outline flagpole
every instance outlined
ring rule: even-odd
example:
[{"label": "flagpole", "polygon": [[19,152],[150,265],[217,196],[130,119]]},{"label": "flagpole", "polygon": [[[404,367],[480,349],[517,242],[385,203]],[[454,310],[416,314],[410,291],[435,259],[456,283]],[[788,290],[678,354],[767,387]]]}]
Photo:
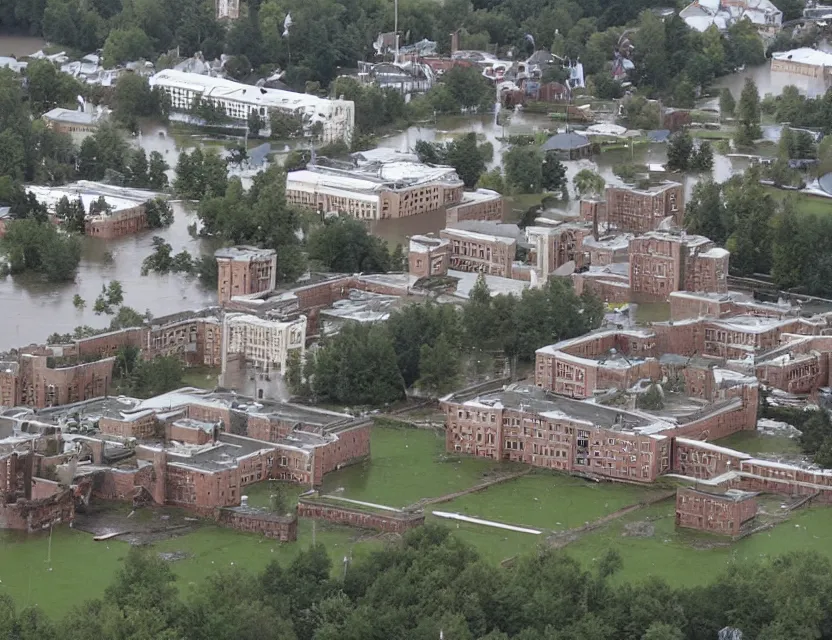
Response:
[{"label": "flagpole", "polygon": [[394,0],[394,26],[395,48],[395,55],[394,62],[398,65],[399,47],[398,18],[398,0]]}]

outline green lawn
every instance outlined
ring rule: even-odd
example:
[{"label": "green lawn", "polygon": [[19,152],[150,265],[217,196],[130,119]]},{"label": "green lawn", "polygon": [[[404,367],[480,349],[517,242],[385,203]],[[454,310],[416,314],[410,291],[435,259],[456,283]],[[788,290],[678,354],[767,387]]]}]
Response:
[{"label": "green lawn", "polygon": [[[25,536],[8,533],[0,534],[0,593],[9,593],[19,607],[38,605],[54,618],[60,618],[70,609],[88,599],[100,597],[113,578],[129,547],[127,543],[116,541],[94,542],[90,534],[63,527],[54,530],[51,553],[51,563],[47,562],[49,535]],[[196,582],[216,571],[233,565],[257,572],[274,558],[287,563],[312,541],[312,520],[300,519],[298,543],[282,544],[259,536],[211,526],[206,526],[193,533],[154,544],[152,548],[159,552],[185,552],[189,557],[171,564],[177,576],[179,587],[185,592]],[[340,570],[344,555],[362,556],[379,542],[354,542],[359,532],[347,528],[318,523],[316,527],[316,541],[325,544],[332,558],[335,571]]]},{"label": "green lawn", "polygon": [[[798,511],[787,521],[770,530],[755,534],[736,543],[712,548],[703,548],[721,539],[675,528],[673,503],[663,503],[627,516],[605,528],[592,533],[567,547],[566,551],[590,567],[609,549],[617,549],[623,560],[623,567],[616,579],[623,581],[641,580],[653,576],[663,578],[676,587],[706,584],[732,563],[758,559],[797,550],[814,550],[832,557],[832,509],[820,507]],[[655,533],[649,537],[622,536],[625,523],[644,520],[647,516],[659,518],[654,521]]]},{"label": "green lawn", "polygon": [[714,140],[730,140],[733,136],[733,131],[726,130],[698,129],[692,129],[690,132],[692,137],[701,139]]},{"label": "green lawn", "polygon": [[467,495],[447,503],[436,505],[436,509],[504,523],[551,530],[560,530],[579,527],[624,507],[641,502],[661,492],[654,487],[643,487],[626,484],[598,483],[555,473],[540,472],[490,487],[483,491]]},{"label": "green lawn", "polygon": [[781,201],[791,196],[794,200],[796,205],[796,210],[800,213],[823,215],[827,215],[832,214],[832,198],[827,198],[820,196],[815,196],[778,189],[770,186],[765,186],[764,188],[768,194],[772,195],[776,200]]},{"label": "green lawn", "polygon": [[220,367],[209,367],[203,366],[185,369],[182,378],[183,385],[204,389],[212,390],[217,386]]},{"label": "green lawn", "polygon": [[784,436],[770,435],[763,434],[756,431],[741,431],[714,442],[715,444],[753,455],[765,453],[798,454],[802,452],[796,439],[791,439]]},{"label": "green lawn", "polygon": [[659,303],[641,303],[637,305],[636,312],[636,318],[639,323],[662,322],[670,319],[670,307],[669,303],[657,302]]},{"label": "green lawn", "polygon": [[484,479],[486,474],[497,469],[512,469],[516,468],[481,458],[450,456],[444,453],[444,434],[428,430],[401,428],[375,427],[372,432],[371,445],[371,460],[330,473],[324,478],[322,493],[331,493],[342,488],[339,496],[401,508],[427,497],[436,497],[471,487]]}]

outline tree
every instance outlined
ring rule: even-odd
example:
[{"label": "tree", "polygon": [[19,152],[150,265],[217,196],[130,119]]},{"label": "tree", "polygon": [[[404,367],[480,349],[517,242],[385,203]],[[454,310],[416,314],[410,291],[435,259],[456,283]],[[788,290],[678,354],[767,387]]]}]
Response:
[{"label": "tree", "polygon": [[129,155],[129,159],[127,167],[127,183],[131,186],[141,188],[148,186],[148,161],[144,149],[139,148],[132,151]]},{"label": "tree", "polygon": [[82,310],[86,307],[86,302],[79,294],[75,294],[73,298],[73,306],[77,309]]},{"label": "tree", "polygon": [[739,146],[748,146],[761,137],[762,133],[760,125],[761,114],[759,96],[756,85],[751,78],[746,78],[736,110],[737,122],[737,129],[734,140]]},{"label": "tree", "polygon": [[439,165],[447,164],[454,167],[467,188],[473,188],[486,168],[483,145],[477,146],[476,134],[472,132],[464,134],[445,144],[432,143],[421,140],[416,143],[415,149],[420,161],[430,164]]},{"label": "tree", "polygon": [[158,197],[147,201],[144,204],[148,227],[154,229],[168,226],[173,223],[174,215],[171,205],[166,200]]},{"label": "tree", "polygon": [[150,155],[147,179],[147,187],[156,191],[163,191],[167,186],[169,182],[165,172],[170,168],[159,151],[153,151]]},{"label": "tree", "polygon": [[62,221],[68,231],[81,234],[85,233],[85,225],[86,213],[80,198],[71,201],[64,195],[58,202],[55,207],[55,214],[58,219]]},{"label": "tree", "polygon": [[677,132],[672,135],[668,142],[667,159],[667,167],[669,171],[680,172],[686,171],[689,167],[691,156],[693,152],[693,142],[690,134],[686,131],[682,130]]},{"label": "tree", "polygon": [[791,200],[787,200],[784,207],[774,218],[774,228],[772,250],[772,263],[771,274],[779,289],[789,289],[803,283],[803,261],[798,258],[807,251],[801,234],[801,226]]},{"label": "tree", "polygon": [[189,155],[185,150],[180,154],[176,171],[177,177],[174,184],[174,189],[179,196],[187,199],[198,200],[205,198],[220,197],[225,194],[228,184],[227,167],[225,162],[214,149],[204,150],[196,147]]},{"label": "tree", "polygon": [[477,184],[477,188],[487,189],[495,191],[501,194],[506,193],[506,186],[500,168],[494,168],[493,170],[483,173],[480,178]]},{"label": "tree", "polygon": [[691,157],[690,168],[695,171],[703,172],[712,170],[714,161],[713,152],[711,145],[707,140],[701,141]]},{"label": "tree", "polygon": [[33,219],[15,220],[8,228],[5,235],[0,242],[0,249],[5,253],[8,260],[10,272],[14,274],[29,271],[43,275],[49,282],[73,281],[81,255],[81,245],[77,236],[60,233],[53,225],[47,222],[39,222]]},{"label": "tree", "polygon": [[642,637],[642,640],[683,640],[684,636],[679,627],[662,622],[653,622]]},{"label": "tree", "polygon": [[156,396],[179,388],[183,385],[182,381],[183,371],[179,358],[172,356],[160,356],[150,360],[144,360],[140,361],[133,372],[131,390],[137,397],[144,398]]},{"label": "tree", "polygon": [[595,198],[600,197],[603,192],[605,185],[604,179],[597,173],[589,169],[583,169],[576,174],[573,179],[574,186],[579,198]]},{"label": "tree", "polygon": [[732,117],[736,108],[736,104],[730,89],[724,87],[720,92],[719,99],[720,113],[722,117]]},{"label": "tree", "polygon": [[537,193],[541,191],[543,178],[542,171],[543,164],[541,154],[537,148],[530,146],[512,146],[504,155],[503,160],[506,184],[514,193]]},{"label": "tree", "polygon": [[659,128],[661,117],[659,105],[657,101],[650,101],[642,95],[636,95],[631,97],[624,102],[624,118],[627,124],[628,128],[650,130]]},{"label": "tree", "polygon": [[309,234],[308,251],[310,259],[318,261],[327,269],[334,272],[349,273],[365,272],[370,273],[384,273],[390,268],[390,257],[386,243],[379,238],[369,234],[365,225],[361,222],[349,216],[338,216],[340,217],[327,219],[322,226],[317,227]]},{"label": "tree", "polygon": [[169,111],[169,101],[166,93],[157,88],[151,89],[147,78],[133,73],[125,73],[118,78],[113,95],[113,115],[115,119],[130,130],[138,130],[138,118],[166,118]]},{"label": "tree", "polygon": [[406,389],[396,364],[396,356],[389,336],[383,325],[346,324],[338,334],[324,343],[315,353],[311,385],[313,393],[317,398],[350,405],[383,405],[402,398]]},{"label": "tree", "polygon": [[541,183],[544,190],[553,192],[562,191],[566,188],[568,182],[566,178],[566,168],[554,152],[547,152],[543,160],[541,172]]},{"label": "tree", "polygon": [[104,44],[103,55],[103,64],[107,69],[127,62],[151,58],[153,51],[153,47],[146,33],[136,26],[125,29],[113,29],[109,34]]},{"label": "tree", "polygon": [[476,67],[467,67],[455,66],[448,70],[442,77],[442,86],[447,89],[457,111],[462,110],[481,110],[486,111],[492,108],[494,103],[493,88]]},{"label": "tree", "polygon": [[251,137],[259,137],[261,131],[264,127],[264,122],[257,111],[252,111],[249,115],[247,121],[248,132]]},{"label": "tree", "polygon": [[60,73],[55,64],[48,60],[31,60],[26,68],[27,90],[31,110],[36,115],[42,114],[56,107],[74,103],[77,96],[83,91],[83,87],[73,78],[67,74]]},{"label": "tree", "polygon": [[419,387],[438,395],[456,388],[460,372],[460,353],[453,348],[443,332],[433,345],[423,344],[421,348],[419,361],[420,377],[417,383]]},{"label": "tree", "polygon": [[686,207],[685,220],[688,231],[695,234],[704,235],[719,245],[724,245],[733,230],[733,222],[726,211],[722,195],[722,186],[710,179],[699,182],[694,186],[692,196]]}]

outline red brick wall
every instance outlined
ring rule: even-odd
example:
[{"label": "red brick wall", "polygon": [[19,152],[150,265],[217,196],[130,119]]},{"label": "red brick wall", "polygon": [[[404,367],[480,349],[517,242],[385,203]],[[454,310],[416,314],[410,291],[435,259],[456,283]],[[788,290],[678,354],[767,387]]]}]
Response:
[{"label": "red brick wall", "polygon": [[24,531],[31,533],[41,531],[53,525],[72,521],[74,517],[74,500],[71,490],[64,489],[47,498],[36,500],[28,500],[22,499],[12,504],[5,504],[0,501],[0,529],[12,529]]},{"label": "red brick wall", "polygon": [[224,508],[217,511],[216,519],[219,524],[244,532],[261,534],[268,538],[278,539],[282,542],[297,541],[297,516],[283,517],[268,513],[258,513],[253,510],[246,512]]},{"label": "red brick wall", "polygon": [[446,228],[460,221],[477,220],[493,221],[502,222],[504,213],[504,201],[502,197],[481,201],[480,200],[448,207],[446,210]]},{"label": "red brick wall", "polygon": [[94,237],[107,238],[115,238],[140,232],[148,228],[147,218],[144,204],[112,214],[93,221],[88,220],[85,225],[85,235]]},{"label": "red brick wall", "polygon": [[628,278],[615,276],[606,274],[602,277],[590,277],[586,273],[572,274],[572,280],[576,293],[579,295],[585,290],[591,291],[603,301],[609,303],[623,303],[630,302],[631,296],[631,291]]},{"label": "red brick wall", "polygon": [[206,444],[212,440],[212,434],[200,428],[195,428],[179,426],[172,424],[167,424],[165,428],[165,434],[166,440],[173,440],[184,443],[200,445]]},{"label": "red brick wall", "polygon": [[155,436],[157,431],[157,422],[155,414],[151,414],[132,420],[120,420],[109,417],[102,417],[99,421],[99,429],[101,433],[123,437],[148,438]]},{"label": "red brick wall", "polygon": [[343,466],[365,459],[370,455],[370,435],[371,425],[367,424],[337,433],[337,440],[324,446],[315,449],[313,466],[314,470],[313,485],[319,485],[323,480],[324,475]]},{"label": "red brick wall", "polygon": [[676,507],[676,525],[724,535],[739,536],[742,524],[756,515],[757,506],[754,498],[750,497],[741,501],[736,501],[729,497],[697,491],[690,488],[679,488],[677,492]]},{"label": "red brick wall", "polygon": [[75,342],[79,358],[93,356],[104,357],[115,356],[119,348],[126,346],[131,346],[141,348],[145,345],[148,329],[143,327],[126,329],[81,339]]},{"label": "red brick wall", "polygon": [[298,504],[298,516],[325,520],[337,524],[392,533],[401,533],[424,524],[425,517],[423,513],[402,514],[391,512],[390,516],[375,512],[362,511],[354,508],[337,506],[301,499]]},{"label": "red brick wall", "polygon": [[716,448],[682,438],[675,438],[673,445],[673,461],[672,472],[678,474],[699,479],[710,479],[731,471],[740,471],[742,460],[747,459],[747,454],[722,447]]}]

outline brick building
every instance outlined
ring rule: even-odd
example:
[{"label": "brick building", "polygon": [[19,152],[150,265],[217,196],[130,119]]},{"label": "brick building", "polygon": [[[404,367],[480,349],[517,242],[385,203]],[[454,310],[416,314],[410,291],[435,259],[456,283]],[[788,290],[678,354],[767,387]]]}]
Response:
[{"label": "brick building", "polygon": [[134,234],[149,229],[145,203],[134,205],[95,215],[89,216],[85,219],[85,235],[98,238],[110,239]]},{"label": "brick building", "polygon": [[558,394],[579,398],[590,398],[596,391],[610,388],[627,389],[642,379],[658,379],[662,370],[657,359],[655,334],[648,330],[610,331],[595,333],[541,348],[536,351],[535,385]]},{"label": "brick building", "polygon": [[0,529],[13,529],[30,533],[47,529],[56,524],[71,521],[74,517],[75,505],[71,490],[55,482],[34,477],[34,452],[30,450],[21,451],[17,450],[0,456]]},{"label": "brick building", "polygon": [[586,271],[576,273],[571,276],[575,292],[579,295],[585,290],[591,291],[603,301],[607,303],[626,303],[631,301],[631,294],[629,274],[629,265],[625,263],[615,263],[600,267],[592,266]]},{"label": "brick building", "polygon": [[589,265],[589,256],[586,252],[584,244],[592,231],[587,227],[567,223],[554,226],[530,226],[525,229],[527,242],[533,246],[530,252],[530,259],[540,281],[545,282],[551,274],[564,265],[570,262],[574,263],[576,270]]},{"label": "brick building", "polygon": [[[57,366],[53,364],[50,356],[25,354],[19,356],[19,367],[17,371],[16,390],[16,400],[13,404],[41,408],[73,403],[104,395],[109,392],[115,362],[115,358],[105,358],[97,361],[67,366]],[[8,394],[10,386],[7,381],[5,386]]]},{"label": "brick building", "polygon": [[450,227],[460,222],[469,221],[487,221],[502,222],[504,215],[505,203],[502,195],[497,192],[486,189],[478,189],[474,191],[464,191],[462,200],[458,203],[446,206],[446,227]]},{"label": "brick building", "polygon": [[609,229],[615,229],[621,232],[641,234],[656,230],[666,218],[671,218],[674,226],[682,226],[684,211],[684,188],[680,183],[666,182],[664,184],[644,190],[620,186],[607,186],[604,200],[582,200],[580,204],[580,215],[582,219],[593,224],[596,228],[604,224]]},{"label": "brick building", "polygon": [[757,506],[755,498],[757,494],[735,489],[721,490],[681,487],[677,490],[676,503],[676,526],[695,529],[706,532],[737,537],[741,532],[756,516]]},{"label": "brick building", "polygon": [[482,273],[507,278],[511,277],[513,264],[516,252],[516,240],[509,238],[478,233],[460,229],[445,229],[440,232],[440,237],[449,241],[450,245],[450,253],[449,262],[450,268],[461,271]]},{"label": "brick building", "polygon": [[[286,198],[288,203],[324,213],[337,212],[364,220],[392,219],[430,212],[462,203],[464,199],[464,185],[452,167],[425,165],[414,157],[388,150],[378,149],[353,155],[354,162],[342,163],[329,161],[324,165],[309,165],[304,169],[287,173]],[[479,207],[483,211],[490,209],[487,204]]]},{"label": "brick building", "polygon": [[451,248],[449,239],[421,235],[411,236],[409,241],[408,272],[418,278],[447,275],[450,264],[450,254]]},{"label": "brick building", "polygon": [[751,296],[738,292],[713,293],[686,291],[679,291],[670,293],[668,300],[670,304],[671,320],[676,321],[694,318],[707,317],[715,319],[738,315],[747,315],[782,319],[799,315],[799,309],[786,302],[773,303],[756,301]]},{"label": "brick building", "polygon": [[77,110],[71,110],[59,107],[57,107],[43,114],[42,119],[50,129],[63,133],[93,133],[97,130],[101,120],[95,113]]},{"label": "brick building", "polygon": [[223,248],[215,252],[218,268],[218,300],[220,305],[227,303],[232,297],[259,293],[274,290],[276,281],[277,257],[275,250],[244,246]]},{"label": "brick building", "polygon": [[670,293],[680,290],[715,293],[727,293],[727,283],[729,252],[716,246],[705,237],[661,232],[650,232],[630,239],[629,246],[630,282],[631,293],[634,299],[640,301],[662,301],[667,299]]}]

